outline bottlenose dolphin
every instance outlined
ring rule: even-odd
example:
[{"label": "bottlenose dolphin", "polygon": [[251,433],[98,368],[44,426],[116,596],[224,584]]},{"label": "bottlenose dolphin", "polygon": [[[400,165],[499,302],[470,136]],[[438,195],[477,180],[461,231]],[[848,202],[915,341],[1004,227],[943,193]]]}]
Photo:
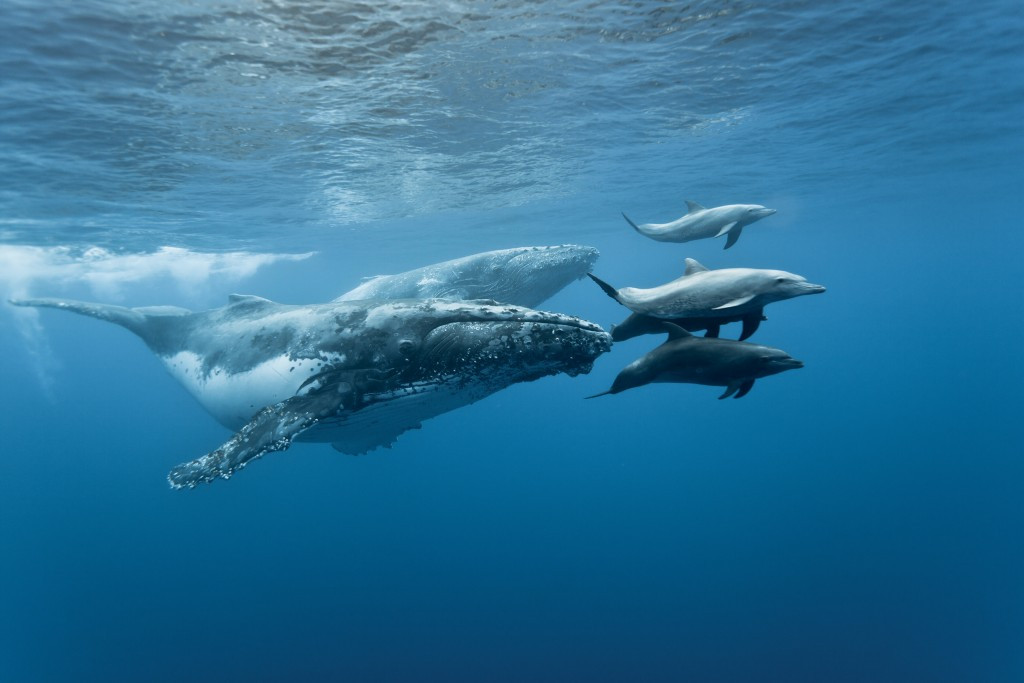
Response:
[{"label": "bottlenose dolphin", "polygon": [[688,213],[676,220],[666,224],[644,224],[638,225],[623,213],[625,220],[638,232],[655,240],[667,242],[684,242],[728,235],[724,248],[728,249],[736,243],[744,227],[776,212],[776,210],[757,205],[726,205],[708,209],[695,202],[687,200]]},{"label": "bottlenose dolphin", "polygon": [[575,280],[580,279],[591,270],[599,255],[596,248],[575,245],[524,247],[489,251],[426,266],[399,274],[373,277],[335,299],[336,302],[366,299],[443,298],[454,299],[488,299],[532,308],[546,300]]},{"label": "bottlenose dolphin", "polygon": [[764,306],[770,303],[804,295],[825,292],[825,287],[807,282],[805,278],[785,271],[744,268],[709,270],[694,259],[687,258],[684,276],[663,285],[649,289],[629,288],[616,289],[592,274],[588,274],[608,295],[634,312],[650,317],[675,321],[696,319],[700,322],[719,317],[724,322],[742,320],[744,324],[744,338],[749,337],[761,322]]},{"label": "bottlenose dolphin", "polygon": [[664,343],[627,366],[618,375],[609,390],[587,398],[619,393],[625,390],[656,382],[689,383],[727,387],[719,399],[723,399],[735,394],[735,398],[740,398],[749,393],[756,379],[789,370],[803,367],[803,362],[794,359],[780,349],[739,341],[695,336],[681,327],[663,322],[664,331],[668,331],[669,337]]},{"label": "bottlenose dolphin", "polygon": [[758,328],[762,321],[767,320],[766,316],[749,313],[737,316],[661,319],[637,313],[631,313],[621,324],[612,325],[611,334],[613,342],[621,342],[644,334],[659,334],[665,332],[664,323],[670,322],[692,332],[706,330],[706,337],[719,337],[721,325],[734,322],[743,322],[743,327],[738,340],[744,340],[750,337]]},{"label": "bottlenose dolphin", "polygon": [[512,384],[560,373],[575,375],[589,372],[596,357],[610,348],[610,337],[599,326],[575,317],[487,301],[409,300],[342,302],[307,305],[283,305],[256,296],[232,295],[227,306],[202,312],[173,307],[132,308],[59,299],[12,300],[14,305],[58,308],[120,324],[139,336],[172,373],[218,421],[237,433],[216,451],[173,469],[168,478],[173,488],[188,487],[220,477],[227,478],[254,458],[289,447],[293,440],[331,442],[338,451],[355,454],[391,444],[402,432],[419,427],[423,420],[474,402]]}]

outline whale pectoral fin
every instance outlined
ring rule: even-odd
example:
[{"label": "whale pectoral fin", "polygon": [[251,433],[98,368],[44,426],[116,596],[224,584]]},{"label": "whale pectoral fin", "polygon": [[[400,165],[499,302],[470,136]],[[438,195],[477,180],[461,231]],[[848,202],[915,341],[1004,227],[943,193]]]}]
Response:
[{"label": "whale pectoral fin", "polygon": [[719,337],[720,333],[720,325],[714,324],[708,326],[706,332],[704,336],[707,337],[715,338]]},{"label": "whale pectoral fin", "polygon": [[754,297],[754,295],[750,295],[738,298],[716,307],[711,310],[719,310],[736,307],[743,305],[751,301]]},{"label": "whale pectoral fin", "polygon": [[759,327],[762,320],[764,319],[763,314],[763,309],[748,314],[743,317],[742,320],[743,327],[739,340],[742,341],[753,335]]},{"label": "whale pectoral fin", "polygon": [[738,391],[733,398],[737,399],[741,398],[747,394],[751,390],[755,382],[754,378],[746,381],[741,384]]},{"label": "whale pectoral fin", "polygon": [[737,221],[733,221],[722,226],[722,227],[715,236],[716,238],[724,235],[728,233],[737,225]]},{"label": "whale pectoral fin", "polygon": [[228,478],[251,461],[270,452],[286,450],[295,438],[324,418],[338,414],[343,408],[342,395],[335,391],[327,391],[292,397],[279,403],[263,408],[240,430],[219,448],[195,460],[177,466],[168,473],[168,481],[173,489],[192,488],[198,484],[212,481],[217,478]]},{"label": "whale pectoral fin", "polygon": [[742,226],[737,226],[729,232],[726,242],[723,249],[728,249],[736,243],[740,236],[742,232]]}]

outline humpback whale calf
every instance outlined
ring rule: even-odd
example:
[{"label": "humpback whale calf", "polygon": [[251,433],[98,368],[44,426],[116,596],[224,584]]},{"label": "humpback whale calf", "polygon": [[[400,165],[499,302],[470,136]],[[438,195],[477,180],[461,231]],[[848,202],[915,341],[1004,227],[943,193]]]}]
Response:
[{"label": "humpback whale calf", "polygon": [[336,302],[366,299],[442,298],[455,299],[488,299],[532,308],[546,300],[575,280],[580,279],[591,270],[599,255],[596,248],[575,245],[522,247],[485,252],[426,266],[399,274],[373,277],[335,299]]},{"label": "humpback whale calf", "polygon": [[657,382],[688,383],[726,387],[726,391],[718,398],[723,399],[733,395],[738,399],[748,394],[757,379],[800,367],[804,364],[778,349],[746,342],[715,338],[699,337],[672,323],[663,323],[663,331],[670,333],[667,341],[627,366],[618,374],[609,390],[587,398],[619,393],[625,390]]},{"label": "humpback whale calf", "polygon": [[[763,309],[766,304],[799,296],[825,292],[825,287],[807,282],[805,278],[785,271],[761,269],[739,268],[710,270],[692,258],[687,258],[684,276],[663,285],[649,289],[629,288],[616,289],[592,274],[588,274],[608,295],[635,313],[649,317],[672,321],[686,328],[714,330],[714,322],[717,318],[722,323],[740,320],[744,323],[741,339],[746,339],[756,330],[763,318]],[[630,332],[645,327],[637,321],[628,320]]]},{"label": "humpback whale calf", "polygon": [[727,236],[724,248],[728,249],[736,243],[744,227],[777,212],[761,205],[727,205],[708,209],[693,201],[686,201],[689,212],[677,220],[663,224],[636,224],[623,212],[623,217],[637,232],[658,241],[682,243],[699,239]]},{"label": "humpback whale calf", "polygon": [[228,305],[199,313],[176,307],[132,308],[59,299],[11,300],[14,305],[58,308],[116,323],[138,335],[172,373],[218,421],[238,433],[213,452],[173,469],[167,478],[174,489],[230,476],[258,456],[288,448],[293,440],[331,442],[338,451],[355,454],[392,444],[400,433],[420,426],[421,421],[474,402],[512,384],[561,373],[572,375],[589,372],[596,357],[610,349],[610,336],[597,325],[574,317],[488,301],[410,300],[338,302],[308,305],[284,305],[255,296],[231,295]]}]

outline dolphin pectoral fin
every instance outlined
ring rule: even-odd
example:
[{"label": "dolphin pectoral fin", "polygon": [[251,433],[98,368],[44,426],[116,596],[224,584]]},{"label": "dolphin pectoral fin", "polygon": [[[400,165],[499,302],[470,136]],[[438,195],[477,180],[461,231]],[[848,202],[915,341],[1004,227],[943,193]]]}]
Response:
[{"label": "dolphin pectoral fin", "polygon": [[742,226],[737,226],[729,232],[726,242],[723,249],[728,249],[736,243],[740,236],[742,232]]},{"label": "dolphin pectoral fin", "polygon": [[606,294],[620,303],[619,295],[616,289],[607,283],[590,273],[586,273]]},{"label": "dolphin pectoral fin", "polygon": [[174,489],[189,488],[219,478],[227,479],[250,462],[270,452],[286,450],[295,438],[324,418],[338,413],[342,408],[342,396],[336,390],[297,396],[264,408],[224,444],[219,448],[197,459],[174,467],[168,474],[169,485]]},{"label": "dolphin pectoral fin", "polygon": [[721,227],[721,228],[715,236],[716,238],[724,235],[731,232],[730,231],[737,225],[737,221],[733,221],[726,224]]},{"label": "dolphin pectoral fin", "polygon": [[741,306],[751,301],[754,297],[754,295],[750,295],[738,298],[716,307],[711,310],[719,310]]},{"label": "dolphin pectoral fin", "polygon": [[746,381],[741,384],[738,392],[733,398],[737,399],[741,398],[747,394],[751,390],[755,382],[754,378]]},{"label": "dolphin pectoral fin", "polygon": [[692,213],[705,210],[705,207],[696,202],[690,200],[686,200],[687,210],[688,208],[688,213]]},{"label": "dolphin pectoral fin", "polygon": [[729,397],[735,393],[740,389],[741,385],[738,383],[734,383],[729,385],[728,385],[724,393],[717,398],[720,400],[725,399]]},{"label": "dolphin pectoral fin", "polygon": [[715,338],[719,337],[720,331],[720,325],[709,325],[706,332],[704,336],[709,337]]},{"label": "dolphin pectoral fin", "polygon": [[745,340],[754,334],[758,329],[763,318],[763,308],[757,311],[746,315],[742,318],[742,331],[739,340],[741,341]]}]

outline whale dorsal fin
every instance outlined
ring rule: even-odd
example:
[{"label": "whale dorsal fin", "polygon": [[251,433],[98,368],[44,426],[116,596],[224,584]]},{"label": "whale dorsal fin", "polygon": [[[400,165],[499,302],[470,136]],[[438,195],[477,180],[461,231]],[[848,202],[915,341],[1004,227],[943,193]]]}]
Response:
[{"label": "whale dorsal fin", "polygon": [[686,258],[685,261],[686,265],[684,275],[692,275],[696,273],[709,271],[709,269],[694,259],[690,258]]},{"label": "whale dorsal fin", "polygon": [[228,297],[229,304],[238,304],[243,303],[251,305],[265,305],[275,303],[268,299],[255,295],[231,294]]},{"label": "whale dorsal fin", "polygon": [[706,210],[705,207],[694,201],[690,200],[686,200],[686,204],[688,209],[688,213],[694,213],[694,212]]},{"label": "whale dorsal fin", "polygon": [[668,341],[693,337],[694,335],[690,332],[677,324],[669,322],[664,322],[664,327],[668,334]]}]

